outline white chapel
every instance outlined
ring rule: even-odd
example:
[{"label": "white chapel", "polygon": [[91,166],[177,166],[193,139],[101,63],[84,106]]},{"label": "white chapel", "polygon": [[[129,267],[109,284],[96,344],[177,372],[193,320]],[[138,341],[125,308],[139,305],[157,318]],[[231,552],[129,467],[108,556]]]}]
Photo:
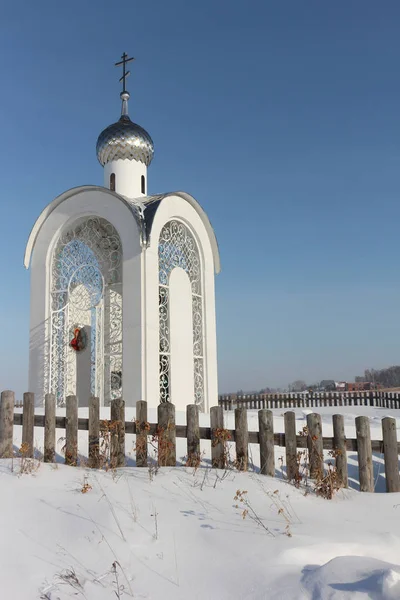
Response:
[{"label": "white chapel", "polygon": [[204,412],[217,403],[217,359],[214,278],[220,269],[217,241],[208,217],[195,199],[187,192],[172,192],[148,196],[148,171],[154,155],[153,141],[147,131],[130,119],[128,108],[129,93],[126,89],[127,63],[133,60],[125,54],[117,65],[122,67],[121,115],[118,121],[105,128],[98,137],[96,151],[104,172],[103,186],[86,185],[68,190],[53,200],[42,212],[32,228],[26,247],[24,265],[31,273],[29,373],[29,389],[35,393],[36,403],[41,404],[46,393],[55,393],[58,406],[64,406],[67,395],[77,395],[79,406],[87,406],[90,396],[99,396],[101,405],[108,405],[112,399],[123,397],[127,407],[145,399],[152,408],[163,402],[172,402],[180,411],[193,402]]}]

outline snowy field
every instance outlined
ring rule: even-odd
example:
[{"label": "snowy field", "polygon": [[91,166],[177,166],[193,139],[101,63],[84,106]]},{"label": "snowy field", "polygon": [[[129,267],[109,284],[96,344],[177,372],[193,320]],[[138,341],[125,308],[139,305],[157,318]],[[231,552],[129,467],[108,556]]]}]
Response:
[{"label": "snowy field", "polygon": [[[203,466],[196,471],[183,467],[161,469],[151,477],[148,470],[129,466],[113,473],[63,466],[60,440],[56,465],[35,464],[32,474],[19,474],[21,459],[0,461],[0,505],[1,533],[0,558],[1,598],[12,600],[85,598],[89,600],[124,598],[173,599],[273,599],[302,600],[353,599],[400,600],[400,494],[362,494],[358,491],[357,454],[348,452],[351,489],[340,491],[331,502],[296,489],[281,478],[285,470],[278,459],[285,451],[277,447],[276,478],[258,475],[258,445],[250,448],[253,465],[248,473],[214,471],[209,468],[210,442],[202,441]],[[370,416],[372,439],[381,439],[381,417],[396,416],[396,411],[365,407],[320,408],[323,419],[323,435],[332,436],[331,415],[339,411],[346,415],[346,437],[355,437],[354,418],[361,414]],[[374,455],[376,491],[385,491],[382,457]],[[134,465],[134,436],[127,435],[126,443],[129,465]],[[283,410],[274,410],[275,432],[283,431]],[[79,448],[83,464],[87,446],[87,433],[80,431]],[[177,439],[177,457],[182,460],[186,452],[186,440]],[[37,428],[34,436],[38,452],[43,448],[43,429]],[[246,490],[247,507],[234,500],[237,490]],[[306,423],[304,409],[296,411],[298,432]],[[257,430],[257,412],[249,411],[249,430]],[[15,427],[15,448],[20,444],[21,427]],[[233,414],[227,414],[226,427],[233,427]],[[185,414],[177,414],[177,424],[185,424]],[[134,418],[134,412],[127,411],[126,420]],[[201,425],[208,425],[208,417],[203,415]],[[148,419],[155,423],[155,410]],[[57,437],[61,438],[65,432],[58,430]],[[249,511],[243,519],[243,508]]]}]

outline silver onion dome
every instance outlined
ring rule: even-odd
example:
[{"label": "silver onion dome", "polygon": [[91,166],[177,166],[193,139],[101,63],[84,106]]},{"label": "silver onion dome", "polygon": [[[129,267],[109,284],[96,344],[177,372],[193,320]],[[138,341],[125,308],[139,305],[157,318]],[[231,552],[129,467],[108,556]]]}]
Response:
[{"label": "silver onion dome", "polygon": [[143,163],[149,167],[154,155],[154,145],[150,136],[147,131],[135,123],[131,121],[128,115],[127,104],[129,97],[129,92],[121,92],[122,106],[122,114],[119,120],[102,131],[98,138],[96,147],[97,157],[102,166],[114,160],[122,159],[135,160]]},{"label": "silver onion dome", "polygon": [[114,160],[121,159],[135,160],[143,163],[148,167],[153,159],[154,151],[154,145],[150,136],[143,128],[131,121],[128,116],[123,115],[119,120],[102,131],[98,138],[96,147],[97,157],[102,166]]}]

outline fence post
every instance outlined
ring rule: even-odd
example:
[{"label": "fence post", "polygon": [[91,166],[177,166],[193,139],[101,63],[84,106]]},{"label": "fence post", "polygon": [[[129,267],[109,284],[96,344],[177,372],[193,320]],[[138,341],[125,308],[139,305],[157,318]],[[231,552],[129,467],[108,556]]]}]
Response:
[{"label": "fence post", "polygon": [[292,411],[284,412],[285,445],[286,449],[286,469],[288,481],[296,480],[298,472],[297,457],[296,429],[295,416],[295,412]]},{"label": "fence post", "polygon": [[336,454],[335,459],[335,466],[342,485],[346,488],[348,487],[348,472],[346,448],[346,440],[344,428],[344,416],[339,414],[334,414],[332,418],[333,420],[333,448]]},{"label": "fence post", "polygon": [[1,392],[0,415],[0,458],[10,458],[13,454],[13,433],[14,411],[15,396],[13,391],[8,390]]},{"label": "fence post", "polygon": [[30,392],[23,393],[23,411],[22,434],[22,451],[24,455],[29,458],[33,458],[34,442],[34,394]]},{"label": "fence post", "polygon": [[197,468],[200,464],[201,459],[200,456],[200,442],[199,419],[199,410],[197,405],[193,404],[187,406],[186,410],[187,416],[187,466],[193,467]]},{"label": "fence post", "polygon": [[77,398],[75,395],[71,395],[66,398],[66,432],[65,455],[65,464],[72,466],[77,466],[78,437],[78,407]]},{"label": "fence post", "polygon": [[148,449],[147,442],[148,428],[147,405],[147,401],[138,401],[136,404],[136,467],[147,467],[148,463]]},{"label": "fence post", "polygon": [[271,410],[263,409],[258,412],[259,430],[260,460],[260,473],[266,475],[274,477],[275,473],[274,437],[273,424],[273,414]]},{"label": "fence post", "polygon": [[310,467],[310,476],[312,479],[322,477],[324,472],[323,467],[323,446],[322,429],[321,416],[315,413],[307,414],[308,439],[307,439]]},{"label": "fence post", "polygon": [[220,407],[216,406],[210,408],[211,445],[211,450],[212,468],[225,468],[227,460],[226,451],[226,445],[227,441],[224,435],[224,423],[223,412]]},{"label": "fence post", "polygon": [[248,434],[247,411],[245,408],[237,408],[235,411],[235,427],[236,449],[236,465],[238,470],[247,471],[248,467]]},{"label": "fence post", "polygon": [[111,432],[110,459],[111,467],[114,468],[125,466],[125,403],[121,398],[112,400],[111,405],[111,421],[110,426]]},{"label": "fence post", "polygon": [[54,462],[55,460],[56,424],[56,410],[55,395],[51,393],[45,394],[45,419],[44,442],[44,462]]},{"label": "fence post", "polygon": [[[158,462],[159,466],[176,466],[176,439],[175,416],[175,405],[169,402],[165,402],[158,405]],[[222,405],[219,410],[223,411]]]},{"label": "fence post", "polygon": [[386,486],[387,492],[400,492],[400,482],[398,462],[398,448],[397,443],[396,420],[390,417],[386,417],[382,419],[383,444],[385,468]]},{"label": "fence post", "polygon": [[372,450],[370,432],[370,426],[368,417],[360,416],[355,418],[356,426],[358,457],[359,469],[360,491],[365,492],[374,492],[373,466],[372,461]]},{"label": "fence post", "polygon": [[88,451],[89,465],[92,468],[99,468],[100,466],[99,432],[100,428],[100,419],[99,398],[91,396],[89,400],[89,433],[88,437],[89,443]]}]

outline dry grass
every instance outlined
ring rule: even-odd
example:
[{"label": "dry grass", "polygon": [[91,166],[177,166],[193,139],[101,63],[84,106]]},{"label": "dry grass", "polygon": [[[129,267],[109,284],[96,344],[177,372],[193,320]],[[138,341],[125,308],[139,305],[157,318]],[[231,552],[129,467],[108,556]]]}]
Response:
[{"label": "dry grass", "polygon": [[231,462],[229,451],[229,447],[228,443],[231,439],[231,434],[229,430],[224,428],[217,428],[212,431],[212,447],[214,448],[219,447],[222,451],[219,459],[212,458],[212,468],[227,468]]},{"label": "dry grass", "polygon": [[[26,443],[22,443],[18,451],[15,456],[17,460],[18,469],[16,474],[21,475],[25,474],[32,475],[36,473],[40,467],[41,461],[31,456],[32,452],[30,446]],[[14,472],[14,456],[13,461],[12,469]]]},{"label": "dry grass", "polygon": [[[311,438],[311,449],[306,448],[297,452],[295,474],[293,478],[289,481],[297,488],[303,487],[306,494],[313,490],[317,496],[327,499],[332,499],[335,493],[344,487],[334,462],[329,461],[327,467],[327,471],[324,471],[324,458],[317,446],[318,437],[315,436]],[[312,461],[321,465],[313,474],[313,487],[310,486],[311,474],[311,469],[310,462]],[[299,432],[299,436],[307,438],[309,434],[307,425]],[[333,450],[328,453],[334,460],[340,455],[340,451]],[[283,459],[281,458],[281,462],[283,465]]]}]

